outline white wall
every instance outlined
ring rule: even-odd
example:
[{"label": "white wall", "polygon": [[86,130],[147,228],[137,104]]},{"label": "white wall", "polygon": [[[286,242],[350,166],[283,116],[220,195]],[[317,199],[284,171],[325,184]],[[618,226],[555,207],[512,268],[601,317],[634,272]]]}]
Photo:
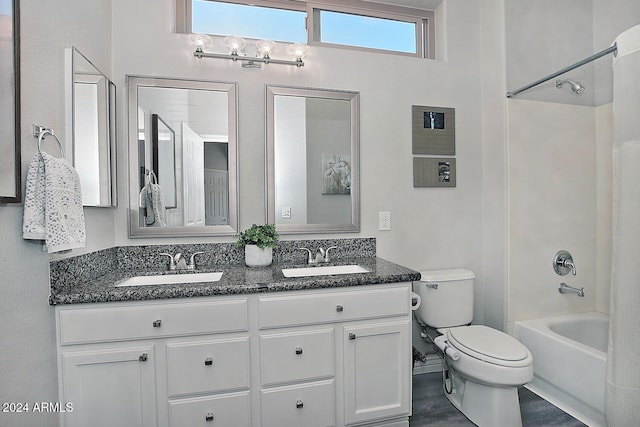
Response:
[{"label": "white wall", "polygon": [[[41,250],[40,244],[24,241],[21,236],[22,226],[22,205],[1,205],[0,210],[0,287],[1,291],[0,306],[0,402],[22,402],[57,401],[57,387],[54,316],[52,307],[48,305],[48,264],[50,256]],[[66,0],[62,3],[53,1],[21,0],[21,119],[23,184],[29,162],[36,151],[37,140],[31,136],[31,125],[35,123],[53,128],[61,140],[65,141],[64,94],[64,48],[74,46],[94,61],[95,65],[107,74],[111,68],[111,0],[99,0],[88,2],[77,0]],[[87,227],[87,251],[114,246],[114,209],[86,208],[85,212]],[[52,413],[11,414],[1,413],[0,425],[13,427],[38,425],[44,427],[58,425],[58,414]]]},{"label": "white wall", "polygon": [[[508,321],[575,312],[592,311],[609,312],[611,238],[613,117],[610,103],[612,95],[612,57],[608,56],[562,76],[576,79],[587,85],[586,93],[578,97],[567,90],[557,90],[552,81],[508,101],[508,146],[509,154],[508,177],[509,270],[508,289]],[[547,75],[609,46],[620,32],[640,22],[640,6],[635,0],[618,0],[614,2],[570,0],[549,3],[515,0],[506,2],[507,80],[510,90]],[[551,259],[558,249],[569,249],[579,270],[577,277],[558,276],[551,270]],[[557,285],[562,281],[574,286],[585,287],[585,299],[557,294]],[[533,63],[528,56],[536,56]],[[546,102],[523,101],[530,99]]]},{"label": "white wall", "polygon": [[[508,103],[509,204],[509,321],[535,318],[577,312],[594,311],[596,307],[596,224],[597,220],[595,114],[594,107],[512,99]],[[567,250],[572,254],[578,275],[557,276],[552,267],[553,256],[560,250]],[[556,290],[561,281],[571,286],[585,288],[585,298],[580,298],[572,294],[562,295]]]}]

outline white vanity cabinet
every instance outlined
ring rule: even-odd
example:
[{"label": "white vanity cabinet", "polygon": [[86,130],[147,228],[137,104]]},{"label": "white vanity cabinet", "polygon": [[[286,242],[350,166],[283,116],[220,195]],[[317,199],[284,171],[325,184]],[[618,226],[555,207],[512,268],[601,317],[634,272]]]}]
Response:
[{"label": "white vanity cabinet", "polygon": [[166,426],[250,426],[248,308],[247,297],[220,297],[140,302],[64,305],[56,307],[60,400],[73,404],[73,411],[61,414],[61,425],[66,427],[137,426],[147,427]]},{"label": "white vanity cabinet", "polygon": [[411,332],[410,283],[390,284],[153,301],[60,305],[56,307],[58,345],[60,401],[73,403],[73,411],[61,414],[62,426],[90,426],[231,427],[294,427],[365,426],[407,427],[411,408]]},{"label": "white vanity cabinet", "polygon": [[411,330],[410,283],[370,286],[363,288],[344,288],[284,293],[260,296],[258,306],[260,341],[262,413],[263,427],[280,426],[304,426],[314,427],[363,425],[372,426],[407,426],[411,408]]},{"label": "white vanity cabinet", "polygon": [[138,345],[134,344],[96,348],[89,350],[74,349],[64,352],[60,355],[62,398],[65,403],[72,404],[73,410],[64,414],[63,426],[72,427],[93,426],[97,427],[128,426],[155,427],[157,423],[156,406],[156,375],[155,366],[156,354],[154,344]]}]

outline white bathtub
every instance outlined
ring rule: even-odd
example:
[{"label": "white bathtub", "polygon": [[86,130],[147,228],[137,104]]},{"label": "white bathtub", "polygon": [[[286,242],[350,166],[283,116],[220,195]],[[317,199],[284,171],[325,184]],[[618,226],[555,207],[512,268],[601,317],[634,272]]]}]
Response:
[{"label": "white bathtub", "polygon": [[532,354],[534,375],[533,379],[526,387],[589,426],[606,426],[604,413],[605,401],[606,366],[608,339],[608,315],[592,312],[514,322],[514,336],[526,346]]}]

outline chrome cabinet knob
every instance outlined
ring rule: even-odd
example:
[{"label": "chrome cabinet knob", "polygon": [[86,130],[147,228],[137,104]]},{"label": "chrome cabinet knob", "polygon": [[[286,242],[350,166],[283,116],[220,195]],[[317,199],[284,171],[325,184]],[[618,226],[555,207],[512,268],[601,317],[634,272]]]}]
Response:
[{"label": "chrome cabinet knob", "polygon": [[302,347],[296,347],[295,349],[295,353],[296,355],[300,355],[304,352],[303,351]]},{"label": "chrome cabinet knob", "polygon": [[208,422],[212,422],[214,419],[214,414],[210,412],[209,414],[208,412],[205,418],[206,421]]},{"label": "chrome cabinet knob", "polygon": [[206,366],[212,366],[213,364],[213,359],[210,357],[209,357],[205,359],[204,364]]},{"label": "chrome cabinet knob", "polygon": [[337,305],[336,307],[336,311],[339,312],[343,312],[344,308],[342,305]]},{"label": "chrome cabinet knob", "polygon": [[144,353],[139,356],[139,361],[142,362],[147,361],[148,359],[148,353]]},{"label": "chrome cabinet knob", "polygon": [[296,403],[296,408],[301,409],[299,408],[303,408],[303,404],[304,405],[302,400],[297,400]]},{"label": "chrome cabinet knob", "polygon": [[356,334],[354,333],[349,333],[348,336],[349,340],[355,340],[356,338]]},{"label": "chrome cabinet knob", "polygon": [[160,320],[154,320],[152,324],[154,328],[156,328],[161,327],[162,323],[162,321]]}]

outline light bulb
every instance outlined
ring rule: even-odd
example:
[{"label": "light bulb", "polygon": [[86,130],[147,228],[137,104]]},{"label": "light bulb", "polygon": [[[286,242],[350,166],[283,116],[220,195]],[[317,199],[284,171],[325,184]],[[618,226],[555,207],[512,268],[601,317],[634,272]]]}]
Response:
[{"label": "light bulb", "polygon": [[271,55],[276,49],[276,44],[274,41],[266,40],[260,40],[256,42],[257,56],[269,59]]},{"label": "light bulb", "polygon": [[197,51],[202,51],[211,44],[211,40],[210,36],[206,34],[196,33],[189,34],[189,38],[192,43],[194,47]]},{"label": "light bulb", "polygon": [[224,40],[227,48],[228,48],[231,55],[237,55],[241,54],[244,50],[246,42],[243,38],[235,36],[227,36]]},{"label": "light bulb", "polygon": [[298,61],[302,61],[306,55],[308,50],[308,45],[299,43],[295,43],[290,46],[289,51],[292,56]]}]

